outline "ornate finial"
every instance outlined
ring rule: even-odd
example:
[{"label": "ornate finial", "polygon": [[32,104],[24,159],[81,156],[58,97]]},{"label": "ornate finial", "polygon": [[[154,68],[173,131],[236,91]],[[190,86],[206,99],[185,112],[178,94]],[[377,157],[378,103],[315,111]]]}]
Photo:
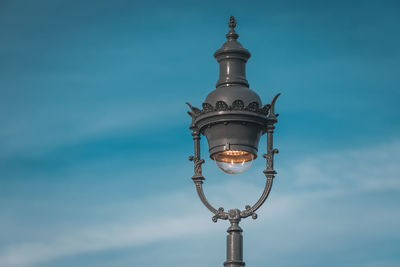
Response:
[{"label": "ornate finial", "polygon": [[230,20],[228,24],[228,26],[232,29],[230,30],[234,31],[234,29],[236,26],[236,21],[234,17],[235,16],[230,16]]},{"label": "ornate finial", "polygon": [[234,29],[236,26],[236,21],[234,17],[235,16],[230,16],[230,20],[228,24],[229,28],[230,26],[230,31],[226,34],[226,38],[229,40],[236,40],[238,38],[238,34],[236,33]]}]

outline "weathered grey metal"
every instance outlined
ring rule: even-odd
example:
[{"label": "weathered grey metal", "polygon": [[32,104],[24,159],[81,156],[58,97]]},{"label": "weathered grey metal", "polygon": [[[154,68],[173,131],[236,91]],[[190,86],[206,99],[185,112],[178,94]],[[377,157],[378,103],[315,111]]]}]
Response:
[{"label": "weathered grey metal", "polygon": [[[277,121],[278,114],[274,114],[276,101],[280,94],[277,94],[273,99],[269,105],[269,112],[266,118],[268,123],[267,126],[267,153],[262,156],[266,159],[266,170],[263,171],[266,176],[266,184],[263,193],[257,202],[252,206],[247,205],[244,210],[239,213],[241,218],[246,218],[250,216],[254,219],[258,218],[256,212],[266,200],[270,192],[276,172],[273,167],[274,154],[278,153],[278,149],[273,149],[273,131],[275,127],[274,125]],[[215,223],[219,219],[228,220],[228,213],[223,211],[225,209],[221,207],[217,210],[209,203],[204,194],[202,186],[203,182],[205,179],[202,174],[201,166],[204,162],[200,155],[200,138],[201,138],[199,129],[192,123],[190,127],[194,142],[194,156],[190,156],[189,160],[194,162],[194,175],[192,178],[195,183],[197,192],[202,202],[214,215],[212,219]]]},{"label": "weathered grey metal", "polygon": [[236,267],[245,266],[245,262],[243,262],[243,243],[242,230],[238,223],[241,221],[240,212],[237,208],[232,210],[229,210],[228,215],[229,220],[231,224],[227,231],[228,232],[227,239],[227,251],[226,256],[227,260],[223,263],[225,267]]},{"label": "weathered grey metal", "polygon": [[191,127],[194,144],[194,155],[189,157],[189,161],[193,161],[194,165],[194,174],[192,178],[196,186],[196,190],[200,199],[205,206],[216,215],[212,219],[215,223],[219,219],[227,219],[228,215],[223,208],[216,209],[209,203],[204,194],[202,186],[203,182],[205,179],[202,174],[202,170],[201,165],[205,162],[201,158],[200,145],[200,134],[199,130],[195,127]]},{"label": "weathered grey metal", "polygon": [[279,152],[278,150],[273,148],[273,137],[274,123],[276,123],[278,114],[274,113],[275,103],[279,95],[278,93],[272,100],[267,118],[268,123],[267,128],[267,153],[263,155],[266,160],[266,170],[264,170],[266,177],[266,184],[263,193],[257,202],[252,206],[247,205],[244,210],[234,209],[227,212],[221,207],[217,210],[209,203],[204,193],[202,185],[205,179],[202,174],[201,166],[205,161],[201,159],[200,142],[200,131],[192,123],[191,127],[194,144],[194,156],[190,156],[189,159],[194,162],[194,175],[192,178],[196,186],[196,190],[202,203],[215,215],[212,218],[213,222],[217,222],[218,219],[229,220],[231,224],[227,231],[227,259],[224,263],[224,267],[240,267],[245,266],[245,262],[243,260],[243,243],[242,230],[239,223],[242,218],[246,218],[250,216],[254,219],[257,219],[257,214],[255,213],[267,199],[271,189],[276,172],[273,167],[274,154]]},{"label": "weathered grey metal", "polygon": [[194,162],[194,175],[192,178],[196,180],[204,180],[204,178],[202,175],[202,168],[201,166],[204,162],[204,160],[200,158],[200,132],[196,129],[198,128],[193,128],[192,130],[193,132],[192,133],[194,144],[194,156],[190,156],[189,159],[189,160]]},{"label": "weathered grey metal", "polygon": [[[215,56],[220,64],[220,77],[217,83],[217,89],[210,93],[200,109],[188,104],[191,110],[187,113],[192,117],[191,129],[194,143],[194,155],[188,158],[194,163],[194,174],[192,178],[196,186],[196,190],[202,203],[215,215],[211,219],[216,222],[220,219],[230,221],[230,226],[227,231],[227,259],[223,264],[227,267],[236,267],[245,266],[243,259],[243,245],[242,230],[239,225],[240,219],[250,217],[257,219],[256,212],[268,198],[276,172],[274,168],[274,155],[279,151],[273,148],[273,135],[278,116],[275,112],[275,104],[279,94],[274,97],[270,104],[262,105],[259,96],[248,88],[248,83],[245,77],[245,63],[251,54],[235,40],[239,37],[234,30],[236,23],[232,16],[229,23],[230,30],[226,36],[228,40],[221,49],[216,51]],[[266,169],[263,171],[266,177],[266,182],[264,190],[258,201],[253,206],[247,205],[244,210],[234,209],[225,212],[223,207],[216,209],[209,203],[204,193],[202,185],[205,179],[202,174],[201,166],[205,161],[201,159],[200,144],[201,134],[205,135],[208,141],[210,156],[215,153],[226,150],[242,150],[257,154],[259,138],[267,132],[267,153],[262,156],[266,159]]]},{"label": "weathered grey metal", "polygon": [[237,23],[232,16],[229,23],[230,30],[226,36],[227,40],[220,49],[217,50],[214,55],[220,66],[220,74],[216,89],[209,94],[202,105],[202,109],[194,107],[188,103],[191,109],[192,123],[199,131],[207,137],[209,147],[210,157],[219,152],[231,149],[246,151],[253,154],[257,158],[258,146],[260,136],[266,132],[268,123],[266,116],[271,105],[263,105],[257,93],[249,89],[249,85],[246,79],[245,66],[250,54],[237,40],[238,36],[234,29]]},{"label": "weathered grey metal", "polygon": [[241,217],[244,218],[251,216],[255,219],[258,217],[255,211],[259,209],[268,197],[273,183],[273,179],[275,176],[276,172],[274,169],[274,154],[279,153],[279,150],[273,148],[273,134],[275,126],[274,125],[277,121],[279,114],[275,114],[275,105],[276,101],[280,94],[277,94],[271,102],[269,111],[268,115],[268,119],[269,123],[267,127],[267,153],[262,156],[266,159],[266,170],[263,171],[266,177],[266,184],[263,192],[261,196],[257,202],[251,207],[247,205],[245,210],[241,212]]},{"label": "weathered grey metal", "polygon": [[234,29],[236,26],[236,21],[232,15],[228,24],[230,31],[226,35],[227,40],[220,49],[215,52],[214,55],[220,65],[220,76],[216,86],[217,87],[236,85],[240,85],[244,86],[248,88],[249,85],[246,79],[245,70],[245,64],[250,56],[250,52],[246,49],[237,41],[238,35]]}]

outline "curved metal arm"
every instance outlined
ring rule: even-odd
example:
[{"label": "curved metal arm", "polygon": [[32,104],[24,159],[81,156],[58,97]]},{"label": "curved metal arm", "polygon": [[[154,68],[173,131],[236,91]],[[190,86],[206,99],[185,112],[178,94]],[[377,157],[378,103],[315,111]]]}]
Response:
[{"label": "curved metal arm", "polygon": [[251,215],[254,220],[258,217],[255,211],[259,209],[267,199],[272,187],[274,177],[277,172],[274,169],[274,155],[280,151],[273,148],[273,133],[275,128],[274,123],[276,123],[278,114],[275,114],[275,103],[280,94],[277,94],[271,102],[269,111],[268,118],[270,122],[267,127],[267,153],[262,156],[266,159],[266,169],[263,171],[267,179],[265,187],[263,193],[259,199],[252,207],[248,205],[244,208],[246,209],[240,213],[241,218],[245,218]]},{"label": "curved metal arm", "polygon": [[228,219],[228,213],[224,212],[224,209],[221,207],[217,210],[209,203],[205,196],[202,186],[203,182],[206,179],[202,175],[202,168],[201,166],[204,162],[200,155],[200,134],[197,128],[192,127],[193,132],[192,134],[194,142],[194,156],[189,156],[189,160],[194,162],[194,175],[192,178],[196,186],[196,190],[201,201],[214,215],[212,219],[215,223],[219,219],[224,219],[224,220]]},{"label": "curved metal arm", "polygon": [[278,149],[273,149],[273,141],[274,123],[276,123],[278,114],[274,113],[275,102],[280,94],[278,94],[273,99],[270,106],[268,117],[269,123],[267,127],[267,153],[262,156],[266,159],[266,169],[263,171],[266,177],[266,184],[263,193],[257,202],[252,206],[247,205],[243,211],[237,209],[226,212],[225,213],[224,208],[221,207],[217,210],[209,203],[205,196],[202,185],[205,179],[202,175],[202,168],[201,166],[204,162],[200,155],[200,131],[192,125],[191,127],[194,144],[194,156],[190,156],[189,160],[194,162],[194,175],[192,178],[196,186],[196,190],[201,201],[214,215],[212,219],[215,223],[219,219],[234,221],[240,221],[241,218],[246,218],[250,216],[254,219],[258,218],[255,212],[261,207],[268,197],[272,187],[273,182],[276,172],[273,167],[274,154],[279,153]]},{"label": "curved metal arm", "polygon": [[257,202],[251,207],[252,206],[247,205],[244,210],[240,212],[240,217],[242,218],[246,218],[250,216],[252,216],[253,219],[257,219],[258,215],[254,212],[257,210],[261,207],[266,200],[267,199],[272,187],[273,182],[273,178],[267,178],[266,184],[263,192],[261,196]]},{"label": "curved metal arm", "polygon": [[228,219],[228,213],[226,212],[224,212],[224,208],[221,207],[217,210],[209,203],[205,196],[203,191],[202,184],[204,182],[197,182],[195,181],[196,186],[196,190],[198,194],[200,199],[205,206],[213,213],[216,214],[212,217],[212,221],[216,223],[218,219],[222,219],[224,220]]},{"label": "curved metal arm", "polygon": [[[204,160],[200,158],[200,135],[197,130],[193,130],[192,134],[194,142],[194,149],[195,155],[189,157],[189,160],[194,162],[194,175],[192,178],[196,186],[196,190],[199,197],[202,202],[214,215],[212,218],[213,222],[217,222],[218,219],[226,220],[231,219],[230,212],[225,212],[221,206],[218,210],[213,207],[208,201],[204,193],[202,185],[205,179],[202,175],[202,170],[201,166],[204,162]],[[267,167],[264,172],[266,176],[266,184],[263,192],[261,196],[257,202],[252,206],[247,205],[243,211],[238,211],[241,218],[246,218],[250,216],[254,219],[256,219],[258,215],[254,212],[259,209],[267,199],[272,187],[274,175],[277,173],[273,169],[273,157],[275,153],[279,153],[277,149],[271,149],[272,145],[272,139],[273,129],[269,129],[267,137],[267,154],[263,155],[267,162]]]}]

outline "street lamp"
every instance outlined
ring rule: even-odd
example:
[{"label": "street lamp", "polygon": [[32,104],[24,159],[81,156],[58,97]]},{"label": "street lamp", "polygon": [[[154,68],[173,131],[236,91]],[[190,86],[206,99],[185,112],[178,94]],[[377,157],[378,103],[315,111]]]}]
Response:
[{"label": "street lamp", "polygon": [[[201,201],[214,215],[212,219],[215,223],[219,219],[230,221],[230,226],[227,231],[227,259],[223,264],[227,267],[235,267],[244,266],[243,258],[242,231],[239,225],[240,219],[250,217],[257,219],[256,210],[265,202],[271,190],[273,179],[276,173],[273,166],[274,154],[279,152],[273,148],[273,134],[278,115],[274,110],[275,103],[279,94],[274,97],[270,104],[263,105],[258,94],[251,90],[245,76],[245,65],[251,54],[237,41],[238,35],[235,31],[236,21],[232,15],[228,24],[230,29],[226,36],[227,40],[220,49],[216,51],[214,55],[220,65],[220,73],[215,90],[210,93],[202,105],[202,110],[187,103],[192,111],[188,112],[192,119],[191,127],[194,144],[194,156],[190,156],[189,160],[194,162],[194,174],[192,178],[196,186],[196,190]],[[200,155],[200,134],[206,136],[209,147],[210,158],[214,160],[220,169],[229,174],[240,174],[250,167],[251,163],[257,156],[259,139],[265,132],[267,135],[267,153],[263,155],[266,160],[266,169],[263,171],[266,177],[266,183],[265,188],[259,200],[252,206],[247,205],[244,210],[232,209],[227,212],[221,207],[216,210],[207,200],[201,187],[205,179],[202,174],[202,165],[204,161]]]}]

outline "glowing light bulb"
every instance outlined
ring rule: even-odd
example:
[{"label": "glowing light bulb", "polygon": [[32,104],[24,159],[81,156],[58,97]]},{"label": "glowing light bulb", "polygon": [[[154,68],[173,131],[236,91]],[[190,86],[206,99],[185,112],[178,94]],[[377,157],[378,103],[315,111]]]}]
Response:
[{"label": "glowing light bulb", "polygon": [[242,173],[248,169],[252,164],[255,155],[249,152],[244,151],[240,150],[230,150],[226,151],[222,151],[211,156],[216,162],[217,166],[226,173],[231,174],[238,174]]}]

